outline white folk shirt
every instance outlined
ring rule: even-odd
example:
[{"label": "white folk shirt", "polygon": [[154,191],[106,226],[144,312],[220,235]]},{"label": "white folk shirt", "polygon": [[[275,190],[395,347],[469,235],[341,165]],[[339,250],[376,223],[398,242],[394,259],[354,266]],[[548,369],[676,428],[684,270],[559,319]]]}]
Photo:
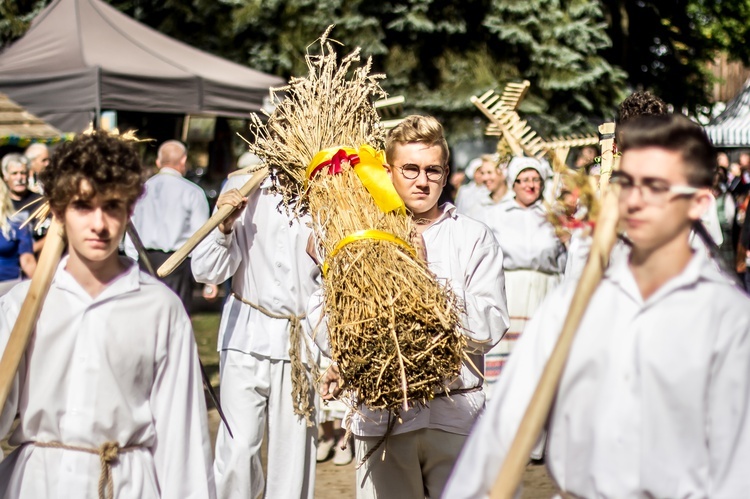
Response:
[{"label": "white folk shirt", "polygon": [[[136,204],[131,221],[136,229],[145,249],[172,252],[178,250],[209,218],[209,208],[205,194],[200,187],[186,179],[177,171],[168,167],[164,167],[146,182],[144,195]],[[136,260],[138,259],[138,254],[132,242],[126,237],[125,250],[127,255]]]},{"label": "white folk shirt", "polygon": [[465,185],[461,186],[458,190],[456,197],[456,209],[459,214],[468,215],[473,211],[479,202],[491,194],[485,185],[479,185],[472,181]]},{"label": "white folk shirt", "polygon": [[[279,211],[280,195],[272,193],[268,182],[249,197],[248,204],[234,224],[232,232],[227,235],[216,229],[195,249],[191,263],[193,274],[198,283],[220,284],[232,276],[232,288],[243,299],[279,315],[304,315],[309,298],[319,285],[319,269],[305,249],[312,230],[306,226],[308,218],[290,221],[289,217]],[[219,332],[218,350],[230,349],[278,360],[289,360],[289,321],[269,317],[230,295],[224,305]],[[221,192],[240,187],[249,179],[249,175],[237,175],[229,178]]]},{"label": "white folk shirt", "polygon": [[[423,232],[429,268],[440,279],[445,279],[458,297],[464,301],[466,312],[461,321],[468,345],[467,350],[474,366],[481,370],[484,363],[483,357],[502,337],[510,325],[506,304],[503,265],[503,254],[489,229],[483,224],[468,217],[457,214],[454,206],[447,203],[441,207],[444,214]],[[392,433],[399,434],[426,428],[443,430],[452,433],[467,435],[478,415],[484,407],[485,396],[482,390],[433,399],[425,406],[417,406],[399,414],[401,421],[394,425]],[[362,406],[352,413],[351,430],[356,436],[382,436],[387,432],[390,413],[381,410],[375,411]],[[460,375],[447,385],[451,390],[481,386],[484,379],[464,360]],[[309,319],[313,330],[318,323],[322,310],[322,295],[318,293],[312,298]],[[315,338],[322,350],[328,353],[327,334],[318,327]]]},{"label": "white folk shirt", "polygon": [[547,220],[545,210],[540,200],[525,209],[514,198],[508,197],[499,203],[486,207],[482,212],[480,220],[488,225],[497,239],[504,256],[504,270],[532,270],[550,274],[562,273],[565,267],[566,259],[565,247],[556,236],[553,225]]},{"label": "white folk shirt", "polygon": [[465,212],[459,211],[459,212],[477,220],[483,221],[484,213],[487,209],[509,199],[514,199],[515,194],[512,190],[508,190],[498,203],[493,200],[489,191],[485,191],[483,196],[480,196],[472,206]]},{"label": "white folk shirt", "polygon": [[[93,299],[65,269],[67,257],[58,267],[32,337],[0,419],[0,435],[6,435],[17,411],[21,418],[9,441],[13,445],[23,445],[0,463],[0,498],[98,498],[100,456],[79,451],[37,447],[26,442],[53,442],[94,449],[109,441],[116,441],[121,447],[140,446],[144,448],[122,453],[112,468],[115,498],[207,498],[215,495],[205,401],[196,347],[189,319],[177,297],[165,286],[142,272],[134,264]],[[30,283],[25,281],[0,300],[0,345],[4,349]]]},{"label": "white folk shirt", "polygon": [[[579,497],[688,497],[735,498],[748,496],[750,481],[750,300],[699,251],[683,271],[644,301],[625,258],[614,261],[588,307],[572,347],[549,422],[546,461],[553,478],[562,489]],[[485,498],[494,482],[546,362],[553,349],[574,292],[574,283],[554,290],[527,327],[493,393],[493,398],[469,439],[443,497],[453,498]]]}]

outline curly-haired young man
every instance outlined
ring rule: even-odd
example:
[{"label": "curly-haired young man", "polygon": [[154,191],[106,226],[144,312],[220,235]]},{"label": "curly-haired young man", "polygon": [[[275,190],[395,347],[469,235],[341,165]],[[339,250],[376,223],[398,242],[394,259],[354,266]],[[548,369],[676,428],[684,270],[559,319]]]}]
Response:
[{"label": "curly-haired young man", "polygon": [[[128,143],[100,131],[61,145],[40,177],[52,211],[64,227],[68,253],[58,266],[31,340],[0,418],[0,434],[6,435],[17,412],[20,420],[9,441],[19,447],[0,464],[0,497],[105,497],[131,498],[154,497],[213,497],[214,491],[204,397],[191,324],[178,298],[167,287],[140,271],[133,261],[118,255],[118,248],[135,202],[143,189],[143,175],[138,156]],[[5,345],[29,286],[22,282],[0,301],[0,347]]]}]

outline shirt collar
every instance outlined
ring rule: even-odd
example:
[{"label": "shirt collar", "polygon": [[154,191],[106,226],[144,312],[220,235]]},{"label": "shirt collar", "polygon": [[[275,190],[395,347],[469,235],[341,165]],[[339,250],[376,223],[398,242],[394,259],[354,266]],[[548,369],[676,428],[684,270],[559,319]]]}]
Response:
[{"label": "shirt collar", "polygon": [[159,173],[160,174],[165,174],[180,177],[182,178],[183,176],[180,172],[170,167],[164,167],[160,168]]},{"label": "shirt collar", "polygon": [[59,289],[71,292],[80,298],[91,303],[101,302],[125,293],[136,291],[140,288],[140,270],[137,264],[133,261],[123,257],[130,266],[123,273],[118,276],[96,297],[93,299],[65,268],[69,259],[69,255],[65,255],[61,260],[57,268],[52,284]]},{"label": "shirt collar", "polygon": [[619,287],[634,300],[645,305],[656,303],[675,291],[695,286],[701,282],[712,282],[733,285],[732,279],[721,272],[714,261],[703,251],[695,251],[691,259],[681,273],[675,276],[665,283],[644,302],[634,277],[629,266],[629,249],[614,260],[606,272],[606,278]]},{"label": "shirt collar", "polygon": [[515,194],[506,196],[497,204],[502,207],[505,211],[520,210],[529,210],[544,211],[541,198],[528,207],[524,207],[515,200]]}]

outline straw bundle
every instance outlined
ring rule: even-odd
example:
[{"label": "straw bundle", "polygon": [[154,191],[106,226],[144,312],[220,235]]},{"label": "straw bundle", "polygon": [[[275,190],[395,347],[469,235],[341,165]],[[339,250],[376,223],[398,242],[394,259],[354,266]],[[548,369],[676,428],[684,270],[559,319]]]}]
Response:
[{"label": "straw bundle", "polygon": [[[393,410],[432,399],[435,390],[460,371],[465,342],[458,330],[460,306],[454,294],[436,279],[408,242],[416,231],[373,149],[382,146],[382,132],[372,98],[385,95],[377,82],[382,76],[369,74],[370,60],[362,67],[354,67],[359,60],[359,49],[344,57],[339,65],[336,54],[327,38],[328,30],[321,39],[322,55],[307,55],[309,77],[292,79],[282,90],[287,96],[264,124],[256,117],[251,128],[255,141],[249,145],[251,151],[266,161],[288,207],[297,214],[309,212],[323,263],[325,312],[332,355],[338,365],[344,384],[357,401],[373,408]],[[309,174],[318,165],[321,151],[326,152],[323,171]],[[364,177],[378,185],[364,187]],[[369,163],[369,173],[362,174],[365,163]]]}]

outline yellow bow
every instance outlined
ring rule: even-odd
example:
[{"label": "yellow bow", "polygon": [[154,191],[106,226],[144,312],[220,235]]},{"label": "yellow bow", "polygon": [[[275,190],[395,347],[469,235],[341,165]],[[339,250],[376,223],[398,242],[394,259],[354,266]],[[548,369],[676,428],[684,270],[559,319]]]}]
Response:
[{"label": "yellow bow", "polygon": [[386,213],[396,210],[405,214],[405,204],[396,191],[384,166],[385,158],[383,151],[377,151],[369,145],[363,145],[357,150],[346,147],[336,147],[324,149],[316,154],[306,170],[307,179],[311,178],[324,169],[329,174],[336,174],[341,172],[341,162],[346,161],[353,166],[355,173],[372,197],[378,207],[382,212]]}]

